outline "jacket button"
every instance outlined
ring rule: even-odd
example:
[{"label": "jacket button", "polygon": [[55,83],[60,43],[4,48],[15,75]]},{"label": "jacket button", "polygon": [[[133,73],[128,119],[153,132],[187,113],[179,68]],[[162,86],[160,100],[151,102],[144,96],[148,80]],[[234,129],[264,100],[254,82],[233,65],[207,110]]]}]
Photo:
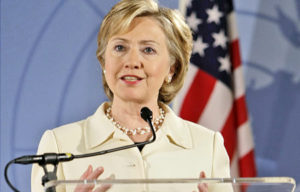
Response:
[{"label": "jacket button", "polygon": [[132,162],[129,162],[127,165],[127,167],[136,167],[136,164]]}]

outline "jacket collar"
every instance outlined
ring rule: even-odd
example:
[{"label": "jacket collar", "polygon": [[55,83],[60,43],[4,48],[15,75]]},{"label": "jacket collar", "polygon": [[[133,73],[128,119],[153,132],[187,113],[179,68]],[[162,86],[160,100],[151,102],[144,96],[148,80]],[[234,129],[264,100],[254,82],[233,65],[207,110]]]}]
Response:
[{"label": "jacket collar", "polygon": [[100,145],[106,141],[114,137],[118,137],[121,139],[126,139],[127,137],[122,134],[122,132],[116,129],[111,122],[106,116],[104,110],[108,104],[109,103],[102,103],[98,108],[95,113],[86,120],[84,128],[84,136],[85,144],[88,149],[91,149],[96,147]]},{"label": "jacket collar", "polygon": [[[115,128],[110,120],[106,116],[104,110],[109,103],[102,103],[99,107],[94,114],[85,121],[84,128],[85,145],[89,149],[95,148],[111,138],[117,138],[121,140],[125,140],[133,143],[121,130]],[[184,121],[173,112],[171,108],[164,104],[162,104],[165,111],[166,115],[161,131],[167,136],[170,142],[187,149],[192,148],[191,136],[189,128],[183,123]]]},{"label": "jacket collar", "polygon": [[184,120],[177,116],[173,110],[167,105],[163,104],[164,109],[166,113],[166,116],[162,127],[162,131],[165,133],[168,138],[170,142],[187,149],[191,149],[192,147],[192,142],[190,130],[186,123],[184,123]]}]

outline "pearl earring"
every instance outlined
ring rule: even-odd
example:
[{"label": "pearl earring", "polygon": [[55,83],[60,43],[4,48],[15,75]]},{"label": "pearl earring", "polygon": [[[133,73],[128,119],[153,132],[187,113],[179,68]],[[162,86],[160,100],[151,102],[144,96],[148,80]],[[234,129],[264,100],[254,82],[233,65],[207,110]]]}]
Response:
[{"label": "pearl earring", "polygon": [[169,75],[167,81],[167,83],[170,83],[172,79],[172,77],[173,76]]},{"label": "pearl earring", "polygon": [[103,73],[106,74],[106,70],[104,68]]}]

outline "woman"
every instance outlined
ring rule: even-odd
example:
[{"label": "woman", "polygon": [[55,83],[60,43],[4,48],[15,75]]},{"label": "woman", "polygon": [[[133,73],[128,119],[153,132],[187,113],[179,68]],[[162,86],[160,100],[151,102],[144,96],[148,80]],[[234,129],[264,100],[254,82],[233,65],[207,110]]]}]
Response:
[{"label": "woman", "polygon": [[[133,148],[101,156],[76,160],[58,165],[58,179],[89,179],[106,178],[113,174],[116,179],[155,178],[197,178],[200,173],[200,177],[229,177],[229,160],[220,134],[179,118],[166,104],[170,103],[182,86],[187,69],[192,48],[192,37],[191,32],[181,15],[176,11],[159,7],[153,0],[123,0],[114,6],[103,20],[98,37],[98,46],[97,55],[103,70],[103,87],[110,101],[103,103],[93,115],[84,120],[60,127],[53,130],[49,130],[44,133],[39,146],[38,153],[53,152],[70,152],[74,154],[81,154],[93,152],[148,140],[153,136],[147,124],[140,116],[141,107],[147,106],[153,113],[154,125],[158,139],[153,143],[140,148]],[[43,173],[39,166],[34,166],[32,173],[32,191],[42,191],[40,180]],[[207,191],[207,185],[198,185],[199,191]],[[83,187],[78,185],[75,191],[89,191]],[[110,186],[101,186],[97,191],[106,191]],[[74,191],[73,187],[67,188],[62,191]],[[131,189],[121,188],[126,192]]]}]

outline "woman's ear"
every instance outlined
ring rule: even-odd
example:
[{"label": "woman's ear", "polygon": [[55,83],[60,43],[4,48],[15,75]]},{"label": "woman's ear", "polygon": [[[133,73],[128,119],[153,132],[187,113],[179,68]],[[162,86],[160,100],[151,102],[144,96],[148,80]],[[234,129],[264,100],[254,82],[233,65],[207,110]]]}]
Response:
[{"label": "woman's ear", "polygon": [[169,76],[170,74],[172,78],[174,74],[175,72],[175,68],[176,70],[175,65],[176,64],[172,64],[170,67]]},{"label": "woman's ear", "polygon": [[171,66],[169,72],[169,73],[166,78],[165,80],[167,83],[171,83],[173,76],[175,72],[175,64],[174,64],[172,65]]}]

